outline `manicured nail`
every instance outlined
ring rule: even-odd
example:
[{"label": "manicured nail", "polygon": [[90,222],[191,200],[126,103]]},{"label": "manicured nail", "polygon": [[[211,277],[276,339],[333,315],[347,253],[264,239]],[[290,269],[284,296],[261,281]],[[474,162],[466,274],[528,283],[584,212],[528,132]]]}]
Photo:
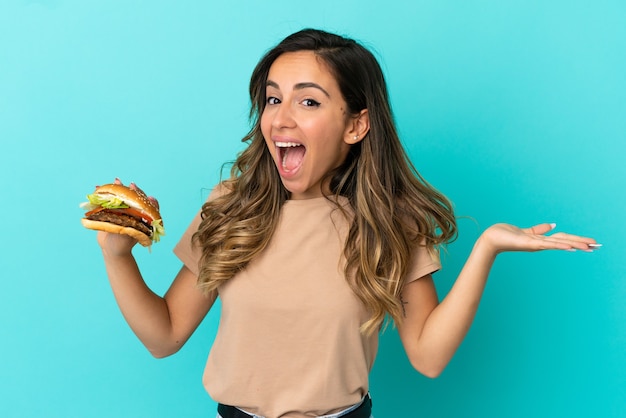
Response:
[{"label": "manicured nail", "polygon": [[588,244],[589,247],[598,248],[604,246],[601,244]]},{"label": "manicured nail", "polygon": [[556,225],[556,223],[551,223],[549,224],[551,228],[551,229],[555,229]]}]

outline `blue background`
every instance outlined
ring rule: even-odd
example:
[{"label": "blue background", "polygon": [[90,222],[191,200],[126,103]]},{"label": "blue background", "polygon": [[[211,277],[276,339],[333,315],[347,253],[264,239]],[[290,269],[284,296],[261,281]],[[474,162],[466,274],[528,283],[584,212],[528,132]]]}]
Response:
[{"label": "blue background", "polygon": [[400,416],[473,417],[626,417],[626,271],[625,267],[626,85],[626,6],[623,1],[315,1],[75,1],[3,1],[0,5],[0,98],[1,274],[0,416],[9,417],[214,417],[214,404],[202,389],[201,375],[218,320],[218,309],[213,310],[181,352],[165,360],[153,360],[128,328],[114,303],[93,232],[81,228],[79,204],[94,187],[118,177],[137,183],[160,199],[168,235],[149,252],[141,247],[134,251],[149,285],[162,294],[181,265],[170,251],[217,179],[222,165],[243,148],[239,140],[247,131],[247,80],[261,54],[289,33],[310,26],[350,35],[376,51],[386,72],[398,127],[414,162],[425,177],[454,201],[460,218],[460,237],[443,257],[444,269],[436,275],[439,293],[445,295],[480,232],[490,224],[503,221],[526,226],[540,222],[557,222],[559,229],[596,237],[605,247],[594,253],[503,254],[497,261],[473,327],[446,371],[434,381],[412,371],[393,329],[384,334],[371,382],[377,418]]}]

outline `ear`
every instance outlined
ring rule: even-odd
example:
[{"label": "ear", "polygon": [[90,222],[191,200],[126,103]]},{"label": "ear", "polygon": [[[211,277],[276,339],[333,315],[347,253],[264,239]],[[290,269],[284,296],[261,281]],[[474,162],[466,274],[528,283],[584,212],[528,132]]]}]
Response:
[{"label": "ear", "polygon": [[356,144],[362,140],[369,131],[370,125],[368,109],[364,109],[354,116],[350,117],[344,138],[344,142],[350,145]]}]

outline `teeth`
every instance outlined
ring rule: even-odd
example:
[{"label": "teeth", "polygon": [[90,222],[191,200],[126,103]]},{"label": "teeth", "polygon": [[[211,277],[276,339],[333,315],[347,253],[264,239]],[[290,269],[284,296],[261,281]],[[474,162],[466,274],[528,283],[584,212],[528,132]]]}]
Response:
[{"label": "teeth", "polygon": [[275,142],[276,147],[284,148],[287,147],[297,147],[302,145],[294,142]]},{"label": "teeth", "polygon": [[[275,144],[276,148],[291,148],[300,147],[303,145],[302,144],[294,142],[290,142],[276,141]],[[279,153],[282,154],[282,159],[281,163],[283,168],[286,169],[287,167],[286,168],[287,151],[286,151]]]}]

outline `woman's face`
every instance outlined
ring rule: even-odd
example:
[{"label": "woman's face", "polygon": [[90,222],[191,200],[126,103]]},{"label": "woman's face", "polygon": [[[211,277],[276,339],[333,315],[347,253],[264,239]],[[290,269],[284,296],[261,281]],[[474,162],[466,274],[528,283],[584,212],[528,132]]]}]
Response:
[{"label": "woman's face", "polygon": [[305,199],[323,196],[321,191],[329,192],[327,184],[322,184],[322,180],[328,172],[340,166],[345,159],[351,145],[358,141],[358,118],[349,114],[337,82],[324,63],[310,51],[283,53],[276,59],[270,68],[266,89],[267,101],[261,117],[261,129],[268,148],[272,155],[282,181],[287,190],[291,193],[291,199]]}]

